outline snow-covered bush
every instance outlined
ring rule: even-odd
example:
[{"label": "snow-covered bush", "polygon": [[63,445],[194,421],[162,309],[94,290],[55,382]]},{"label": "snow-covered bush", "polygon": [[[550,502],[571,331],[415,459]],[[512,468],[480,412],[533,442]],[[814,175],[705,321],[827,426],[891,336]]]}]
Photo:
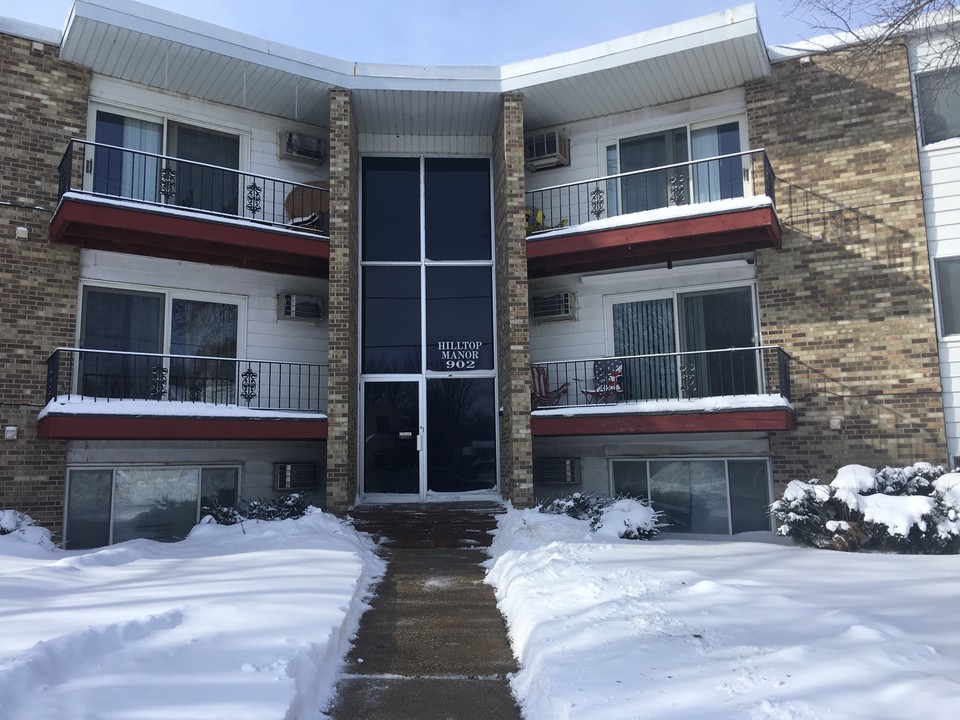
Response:
[{"label": "snow-covered bush", "polygon": [[647,540],[656,536],[661,526],[659,512],[653,510],[647,502],[627,497],[600,496],[581,493],[574,493],[538,506],[540,513],[564,515],[589,522],[591,531],[627,539]]},{"label": "snow-covered bush", "polygon": [[46,528],[35,524],[34,520],[29,516],[16,510],[6,509],[0,511],[0,535],[15,535],[22,540],[51,550],[55,548],[50,531]]},{"label": "snow-covered bush", "polygon": [[878,471],[861,465],[843,466],[829,485],[820,484],[819,480],[791,482],[780,499],[772,504],[771,510],[779,525],[779,534],[789,537],[802,546],[850,551],[874,551],[925,554],[960,553],[960,473],[947,473],[941,468],[925,462],[902,468],[886,467]]},{"label": "snow-covered bush", "polygon": [[221,525],[231,525],[248,521],[268,521],[299,518],[305,515],[311,506],[306,498],[306,494],[296,493],[291,493],[273,498],[263,498],[239,499],[237,507],[221,505],[215,501],[211,506],[202,507],[204,514],[214,522]]}]

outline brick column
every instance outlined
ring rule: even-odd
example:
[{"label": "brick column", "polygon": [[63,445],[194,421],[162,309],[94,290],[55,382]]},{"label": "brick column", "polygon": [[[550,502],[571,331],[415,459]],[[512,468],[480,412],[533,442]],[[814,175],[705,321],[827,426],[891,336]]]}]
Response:
[{"label": "brick column", "polygon": [[[790,354],[797,430],[770,435],[775,481],[781,485],[793,479],[829,478],[842,464],[903,465],[923,460],[940,464],[947,460],[937,345],[907,51],[902,45],[891,42],[871,65],[861,64],[850,50],[775,63],[770,76],[746,85],[752,147],[765,147],[777,176],[776,205],[784,229],[783,249],[757,252],[758,295],[764,343],[782,346]],[[831,418],[839,418],[839,427],[830,428]]]},{"label": "brick column", "polygon": [[496,299],[497,321],[499,400],[502,410],[500,418],[500,457],[501,493],[517,507],[530,507],[533,503],[532,444],[530,426],[530,396],[528,290],[527,276],[522,94],[514,93],[503,94],[500,118],[495,132],[493,153],[496,275],[497,295]]},{"label": "brick column", "polygon": [[80,250],[75,246],[53,245],[49,239],[49,224],[57,202],[58,166],[70,137],[84,137],[90,74],[86,69],[59,60],[57,46],[47,45],[38,51],[29,39],[0,33],[0,95],[4,109],[0,116],[0,149],[3,170],[0,174],[0,352],[4,364],[0,380],[0,427],[16,426],[17,439],[0,441],[0,507],[21,510],[56,533],[62,525],[64,499],[65,441],[37,440],[37,417],[45,402],[46,358],[56,346],[74,346]]},{"label": "brick column", "polygon": [[358,486],[358,431],[359,409],[358,385],[359,269],[358,206],[359,190],[359,156],[357,132],[349,90],[335,88],[330,93],[330,247],[328,316],[329,334],[328,427],[326,493],[327,509],[334,512],[346,511],[355,503]]}]

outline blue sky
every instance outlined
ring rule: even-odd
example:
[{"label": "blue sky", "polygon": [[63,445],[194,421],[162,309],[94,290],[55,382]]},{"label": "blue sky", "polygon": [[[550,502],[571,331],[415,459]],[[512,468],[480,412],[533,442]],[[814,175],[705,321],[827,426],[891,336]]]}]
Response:
[{"label": "blue sky", "polygon": [[[149,0],[148,4],[261,37],[345,60],[422,65],[496,65],[566,51],[714,12],[740,4],[737,0],[688,0],[684,2],[627,0],[403,0],[225,0]],[[788,43],[817,34],[791,13],[794,0],[757,0],[757,7],[766,44]],[[0,15],[57,28],[63,28],[72,0],[0,0]]]}]

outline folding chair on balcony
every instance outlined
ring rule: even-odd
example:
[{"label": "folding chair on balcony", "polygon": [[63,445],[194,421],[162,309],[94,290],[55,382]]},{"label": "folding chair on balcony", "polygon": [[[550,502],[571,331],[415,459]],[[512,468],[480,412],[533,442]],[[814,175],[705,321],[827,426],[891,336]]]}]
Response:
[{"label": "folding chair on balcony", "polygon": [[308,183],[304,186],[296,186],[288,194],[284,201],[284,207],[289,223],[295,227],[323,232],[328,231],[329,201],[329,181],[316,181]]},{"label": "folding chair on balcony", "polygon": [[593,363],[594,377],[594,389],[581,389],[579,392],[583,393],[588,404],[616,403],[623,400],[623,370],[624,366],[622,360],[598,360]]},{"label": "folding chair on balcony", "polygon": [[551,389],[548,387],[547,368],[543,367],[533,366],[531,369],[531,407],[535,409],[539,407],[554,406],[559,405],[561,397],[568,392],[569,383],[565,383],[556,387]]}]

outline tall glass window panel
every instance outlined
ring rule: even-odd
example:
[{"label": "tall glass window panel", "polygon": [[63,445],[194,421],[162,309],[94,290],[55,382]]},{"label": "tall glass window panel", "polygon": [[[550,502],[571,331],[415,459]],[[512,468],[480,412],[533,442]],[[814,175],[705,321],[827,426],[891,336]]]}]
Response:
[{"label": "tall glass window panel", "polygon": [[206,514],[204,508],[223,507],[235,507],[237,503],[239,472],[236,467],[226,467],[222,468],[202,468],[201,473],[200,499],[201,515]]},{"label": "tall glass window panel", "polygon": [[97,470],[71,470],[68,479],[68,490],[66,508],[65,540],[68,549],[84,549],[105,546],[110,543],[110,520],[113,471],[109,469]]},{"label": "tall glass window panel", "polygon": [[960,66],[918,74],[916,80],[923,140],[925,145],[960,136]]},{"label": "tall glass window panel", "polygon": [[115,470],[113,509],[113,543],[136,538],[172,541],[184,538],[197,522],[200,481],[200,470],[196,468],[124,468]]},{"label": "tall glass window panel", "polygon": [[444,378],[427,380],[427,458],[428,490],[440,492],[461,492],[494,488],[496,484],[496,412],[495,381],[491,378]]},{"label": "tall glass window panel", "polygon": [[769,515],[770,491],[767,462],[762,460],[729,460],[728,464],[732,533],[755,531],[771,530],[771,519]]},{"label": "tall glass window panel", "polygon": [[624,495],[641,500],[649,500],[649,487],[647,465],[646,461],[625,461],[612,461],[612,471],[615,495]]},{"label": "tall glass window panel", "polygon": [[366,157],[362,163],[362,260],[367,261],[419,261],[421,257],[420,234],[420,158],[388,158]]},{"label": "tall glass window panel", "polygon": [[651,169],[649,171],[621,178],[621,203],[624,213],[643,211],[689,202],[686,197],[687,167],[653,170],[664,166],[686,162],[688,157],[686,130],[682,128],[620,141],[620,168],[622,172]]},{"label": "tall glass window panel", "polygon": [[[88,287],[84,289],[80,344],[83,349],[117,351],[124,353],[158,353],[162,350],[163,314],[164,297],[158,294],[142,293],[116,289]],[[162,368],[162,359],[143,355],[100,353],[81,353],[79,372],[79,393],[88,396],[122,398],[149,398],[153,390],[152,383]]]},{"label": "tall glass window panel", "polygon": [[708,534],[729,534],[729,529],[725,461],[698,460],[686,461],[679,460],[657,461],[649,462],[651,500],[656,510],[662,512],[669,532]]},{"label": "tall glass window panel", "polygon": [[623,382],[625,397],[632,400],[674,399],[678,397],[677,359],[675,355],[676,346],[673,298],[668,298],[613,304],[613,321],[614,355],[619,357],[634,355],[664,355],[660,357],[652,357],[628,359],[624,361]]},{"label": "tall glass window panel", "polygon": [[426,271],[426,336],[428,352],[427,370],[443,371],[492,370],[494,361],[493,344],[492,269],[488,267],[455,267],[428,267]]},{"label": "tall glass window panel", "polygon": [[363,299],[364,305],[362,335],[364,373],[419,373],[421,369],[420,267],[387,266],[383,267],[368,266],[363,269]]},{"label": "tall glass window panel", "polygon": [[753,394],[759,391],[759,358],[756,350],[728,350],[732,348],[751,348],[755,346],[754,295],[752,288],[746,287],[684,294],[679,297],[682,326],[681,331],[682,351],[726,350],[718,353],[696,353],[682,356],[680,362],[681,380],[684,397],[712,397]]},{"label": "tall glass window panel", "polygon": [[418,493],[420,489],[420,382],[398,382],[368,381],[364,383],[363,428],[364,491],[368,493]]},{"label": "tall glass window panel", "polygon": [[[611,179],[606,182],[605,193],[606,195],[605,202],[606,217],[613,217],[619,215],[619,199],[617,191],[618,183],[617,179]],[[606,160],[606,171],[607,175],[616,175],[619,171],[617,144],[606,146],[605,154]]]},{"label": "tall glass window panel", "polygon": [[943,335],[952,335],[960,333],[960,258],[950,258],[936,261],[937,286]]},{"label": "tall glass window panel", "polygon": [[96,128],[95,135],[97,143],[114,146],[125,150],[101,147],[95,150],[93,189],[95,193],[111,195],[131,199],[159,202],[158,190],[161,165],[161,160],[154,156],[162,152],[163,125],[107,112],[99,111],[96,116]]},{"label": "tall glass window panel", "polygon": [[238,136],[186,125],[171,124],[170,153],[178,158],[191,161],[198,164],[172,162],[171,166],[175,173],[175,205],[227,214],[237,214],[239,209],[238,199],[239,179],[237,173],[226,171],[220,168],[239,169],[239,140]]},{"label": "tall glass window panel", "polygon": [[170,358],[170,395],[176,399],[205,402],[228,403],[236,402],[236,363],[224,360],[201,360],[197,357],[236,358],[238,339],[238,305],[173,298],[171,307],[170,353],[174,355],[186,355],[190,358]]},{"label": "tall glass window panel", "polygon": [[[743,196],[743,159],[738,157],[706,162],[693,162],[694,201],[699,203],[741,197]],[[739,123],[735,121],[721,125],[693,130],[691,134],[692,158],[697,160],[731,154],[740,152],[740,140]]]},{"label": "tall glass window panel", "polygon": [[425,162],[424,185],[425,232],[426,259],[440,261],[487,260],[491,259],[491,206],[490,163],[488,159],[466,158],[427,158]]}]

